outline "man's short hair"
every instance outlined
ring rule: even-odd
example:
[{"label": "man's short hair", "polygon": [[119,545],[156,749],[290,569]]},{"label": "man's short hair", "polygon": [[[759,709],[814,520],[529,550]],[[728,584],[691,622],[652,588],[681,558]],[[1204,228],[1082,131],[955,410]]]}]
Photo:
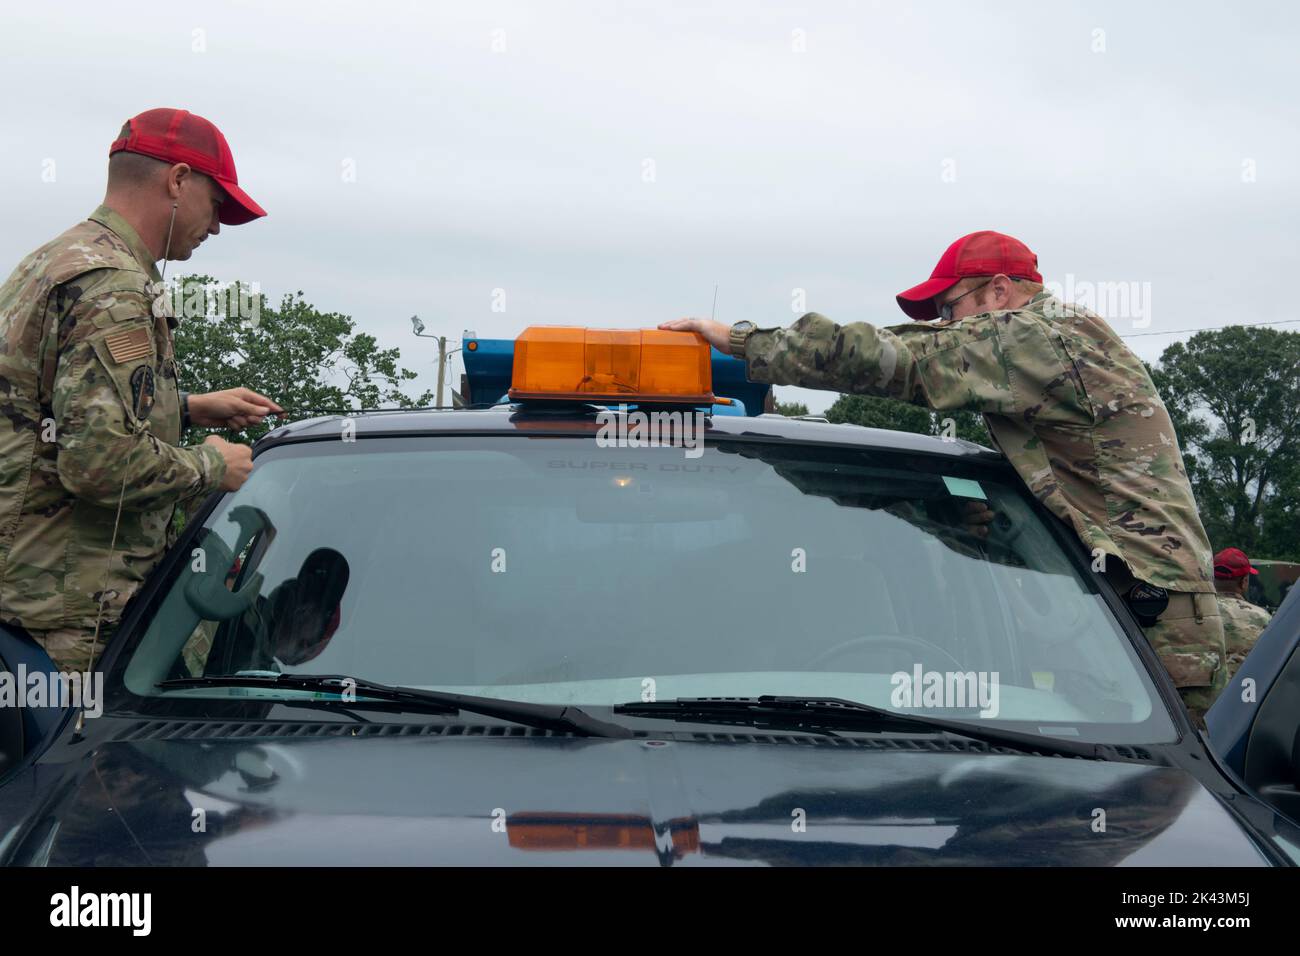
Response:
[{"label": "man's short hair", "polygon": [[113,154],[109,159],[108,182],[110,186],[139,186],[144,185],[154,178],[161,169],[167,168],[168,164],[148,156],[123,150]]},{"label": "man's short hair", "polygon": [[[109,186],[139,186],[145,184],[156,175],[161,168],[166,168],[169,164],[149,156],[125,150],[120,150],[109,157],[108,182]],[[122,127],[118,138],[129,136],[131,129],[129,123]]]}]

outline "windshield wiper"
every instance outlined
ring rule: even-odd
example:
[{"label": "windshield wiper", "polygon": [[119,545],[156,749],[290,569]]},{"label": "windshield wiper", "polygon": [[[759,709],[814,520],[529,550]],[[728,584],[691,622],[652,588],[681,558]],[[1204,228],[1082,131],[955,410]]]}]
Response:
[{"label": "windshield wiper", "polygon": [[613,707],[614,714],[706,723],[728,723],[782,730],[891,730],[947,733],[1022,752],[1108,760],[1122,759],[1113,747],[994,728],[967,722],[900,713],[847,699],[764,695],[744,698],[682,698],[652,702],[635,701]]},{"label": "windshield wiper", "polygon": [[273,677],[249,675],[182,678],[163,681],[155,685],[163,690],[200,687],[246,687],[279,688],[356,695],[356,699],[343,701],[345,707],[356,708],[373,702],[361,698],[371,698],[429,712],[451,714],[463,711],[507,720],[531,727],[597,737],[630,737],[633,733],[626,727],[596,719],[576,706],[540,704],[427,690],[418,688],[384,684],[341,675],[318,675],[283,673]]}]

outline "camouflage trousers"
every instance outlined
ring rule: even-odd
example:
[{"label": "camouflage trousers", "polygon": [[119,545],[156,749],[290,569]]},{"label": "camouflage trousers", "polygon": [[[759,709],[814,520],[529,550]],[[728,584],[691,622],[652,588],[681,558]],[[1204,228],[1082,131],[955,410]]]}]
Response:
[{"label": "camouflage trousers", "polygon": [[[27,630],[28,634],[42,646],[60,672],[85,672],[91,659],[92,647],[95,642],[95,628],[59,628],[44,630]],[[113,629],[112,625],[102,625],[94,658],[99,658]]]},{"label": "camouflage trousers", "polygon": [[1195,723],[1200,726],[1206,711],[1226,686],[1229,677],[1223,624],[1214,593],[1170,592],[1168,606],[1152,626],[1144,629],[1145,635],[1170,675]]}]

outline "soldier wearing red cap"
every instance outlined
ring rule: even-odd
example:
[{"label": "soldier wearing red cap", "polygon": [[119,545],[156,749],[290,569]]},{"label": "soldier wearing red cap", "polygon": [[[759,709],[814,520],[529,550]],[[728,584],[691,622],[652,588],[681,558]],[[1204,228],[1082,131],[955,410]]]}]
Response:
[{"label": "soldier wearing red cap", "polygon": [[[947,249],[929,279],[896,297],[911,322],[885,329],[861,322],[841,326],[814,312],[803,316],[789,328],[758,329],[749,321],[729,327],[708,320],[684,319],[662,324],[660,328],[698,331],[719,350],[745,359],[750,380],[887,397],[943,411],[969,410],[983,413],[990,434],[1035,496],[1075,532],[1124,594],[1194,717],[1199,719],[1226,682],[1224,635],[1211,574],[1210,547],[1195,504],[1171,419],[1146,369],[1100,316],[1045,292],[1035,254],[1011,236],[985,230],[960,238]],[[985,508],[969,520],[986,524],[994,516]]]},{"label": "soldier wearing red cap", "polygon": [[1267,610],[1252,603],[1246,597],[1251,576],[1259,574],[1245,553],[1238,548],[1226,548],[1217,553],[1213,560],[1217,598],[1224,626],[1228,682],[1233,677],[1260,634],[1272,618]]},{"label": "soldier wearing red cap", "polygon": [[105,638],[125,604],[164,553],[174,509],[217,489],[236,490],[252,468],[250,448],[211,436],[199,447],[178,446],[184,424],[240,429],[282,409],[246,388],[189,396],[179,390],[172,331],[175,321],[156,266],[159,261],[185,259],[223,224],[240,224],[266,214],[240,187],[227,141],[211,122],[182,110],[154,108],[129,120],[111,147],[105,200],[90,217],[26,257],[0,289],[0,391],[6,412],[0,427],[0,623],[28,632],[64,671],[88,668],[96,640]]}]

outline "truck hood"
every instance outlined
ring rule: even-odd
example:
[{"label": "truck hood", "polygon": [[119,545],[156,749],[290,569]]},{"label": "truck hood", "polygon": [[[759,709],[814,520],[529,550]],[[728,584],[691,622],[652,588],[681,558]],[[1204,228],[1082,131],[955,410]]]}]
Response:
[{"label": "truck hood", "polygon": [[1263,865],[1267,862],[1237,819],[1193,777],[1179,769],[1141,764],[957,751],[803,737],[698,735],[702,739],[624,740],[518,735],[503,727],[461,728],[467,733],[421,737],[398,725],[366,736],[136,739],[106,742],[67,762],[45,759],[0,790],[0,861],[57,865],[690,865],[727,864],[968,865]]}]

